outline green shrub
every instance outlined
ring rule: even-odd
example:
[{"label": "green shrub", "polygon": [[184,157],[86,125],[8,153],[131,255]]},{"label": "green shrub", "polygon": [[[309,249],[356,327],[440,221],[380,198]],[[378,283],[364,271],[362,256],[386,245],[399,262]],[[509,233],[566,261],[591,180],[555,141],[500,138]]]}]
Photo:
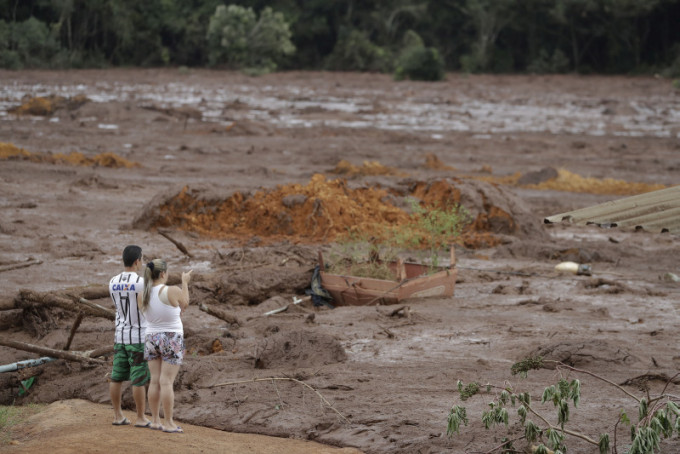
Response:
[{"label": "green shrub", "polygon": [[566,56],[560,49],[556,49],[552,55],[549,55],[548,50],[542,49],[539,54],[539,56],[532,61],[527,67],[527,71],[531,73],[541,74],[560,73],[564,73],[568,71],[569,67],[569,60]]},{"label": "green shrub", "polygon": [[444,79],[445,75],[444,63],[438,52],[435,48],[420,46],[409,46],[401,54],[397,62],[397,67],[394,74],[395,80],[402,80],[407,78],[412,80],[431,81],[439,81]]},{"label": "green shrub", "polygon": [[16,70],[21,69],[23,66],[20,58],[17,52],[12,50],[4,49],[0,49],[0,67],[2,68]]},{"label": "green shrub", "polygon": [[403,43],[403,50],[411,47],[426,47],[423,40],[418,33],[412,30],[407,30],[404,34],[402,39]]},{"label": "green shrub", "polygon": [[328,57],[325,65],[329,70],[350,71],[373,71],[384,72],[389,70],[390,64],[390,59],[389,52],[373,43],[366,35],[365,33],[355,29],[348,31],[342,32],[340,38],[337,42],[332,52]]}]

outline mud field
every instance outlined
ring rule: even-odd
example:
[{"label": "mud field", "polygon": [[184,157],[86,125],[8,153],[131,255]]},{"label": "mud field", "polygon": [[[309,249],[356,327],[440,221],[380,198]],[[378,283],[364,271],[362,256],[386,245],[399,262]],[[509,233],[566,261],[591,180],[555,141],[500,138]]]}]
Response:
[{"label": "mud field", "polygon": [[[613,431],[622,408],[636,421],[637,405],[627,394],[588,375],[542,368],[524,379],[510,373],[512,364],[533,353],[599,374],[637,397],[660,392],[680,369],[677,341],[679,283],[664,279],[665,273],[678,273],[678,237],[667,234],[542,224],[546,216],[676,184],[680,170],[680,94],[659,78],[473,76],[451,75],[442,83],[395,82],[383,75],[328,73],[285,73],[256,78],[216,71],[126,70],[0,73],[0,338],[63,350],[77,315],[70,307],[80,296],[109,309],[112,304],[101,287],[121,269],[120,252],[127,243],[142,245],[146,258],[165,257],[175,279],[182,270],[194,269],[190,306],[184,317],[188,355],[176,382],[176,418],[183,423],[234,432],[306,440],[365,453],[486,452],[523,432],[514,413],[507,429],[484,430],[480,414],[497,395],[496,388],[462,401],[456,381],[513,387],[530,393],[537,409],[556,425],[553,405],[539,403],[543,389],[562,377],[581,379],[581,402],[566,427],[595,439]],[[304,298],[320,249],[330,256],[352,236],[378,237],[385,225],[404,227],[411,197],[431,204],[454,201],[466,207],[472,221],[454,245],[458,272],[454,297],[415,298],[397,306],[315,307],[308,301],[293,306],[293,297]],[[108,407],[109,356],[103,364],[58,360],[38,367],[0,375],[0,404],[56,403],[74,408],[76,398]],[[111,320],[86,314],[75,333],[69,350],[84,351],[110,346],[113,336]],[[57,442],[37,432],[41,419],[30,430],[17,431],[8,452],[45,447]],[[446,435],[448,412],[454,404],[465,405],[470,422],[454,438]],[[564,260],[590,264],[593,276],[560,274],[553,267]],[[112,428],[105,422],[93,432],[73,434],[94,450]],[[33,353],[0,346],[0,365],[39,356]],[[598,448],[576,437],[566,437],[570,453],[596,453]],[[186,449],[199,450],[212,436],[202,431]],[[680,452],[678,437],[662,441],[663,452]],[[623,451],[629,429],[618,426],[618,448]],[[20,380],[35,379],[25,396],[19,396]],[[130,390],[124,393],[124,409],[133,409]],[[679,396],[677,379],[665,391]],[[263,315],[286,304],[288,311]],[[53,420],[71,414],[57,409]],[[138,440],[151,435],[130,430]],[[528,444],[520,439],[514,445],[522,451]],[[277,452],[303,452],[282,446]]]}]

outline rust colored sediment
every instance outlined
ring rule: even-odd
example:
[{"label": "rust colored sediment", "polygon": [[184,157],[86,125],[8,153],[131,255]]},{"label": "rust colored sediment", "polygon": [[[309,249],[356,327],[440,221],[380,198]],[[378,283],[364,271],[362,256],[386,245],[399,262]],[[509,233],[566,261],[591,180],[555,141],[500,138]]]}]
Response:
[{"label": "rust colored sediment", "polygon": [[154,226],[161,227],[172,226],[214,237],[232,237],[257,235],[263,237],[286,237],[311,241],[331,241],[341,235],[356,233],[380,235],[384,225],[397,225],[407,221],[408,214],[384,200],[388,194],[386,190],[375,187],[352,189],[341,179],[329,181],[322,175],[316,173],[307,185],[293,184],[282,186],[270,191],[260,190],[247,199],[240,191],[218,204],[198,200],[189,195],[186,188],[160,208],[160,217]]},{"label": "rust colored sediment", "polygon": [[[328,180],[322,175],[316,173],[307,185],[295,184],[280,186],[273,190],[261,190],[248,198],[238,191],[223,201],[204,200],[194,196],[188,187],[184,187],[178,194],[159,206],[159,215],[151,227],[158,228],[171,227],[195,232],[209,237],[241,239],[255,236],[271,240],[286,239],[297,242],[329,242],[349,236],[382,239],[391,232],[406,232],[414,226],[412,215],[391,203],[386,190],[379,187],[350,189],[344,179]],[[492,210],[484,223],[474,223],[459,237],[450,240],[472,247],[489,247],[499,243],[491,231],[486,231],[501,219],[514,224],[514,220],[505,218],[506,213],[499,209]],[[423,204],[433,206],[450,206],[459,202],[461,192],[445,180],[428,184],[418,183],[411,194],[421,199]]]},{"label": "rust colored sediment", "polygon": [[50,153],[33,153],[9,143],[0,143],[0,160],[14,159],[55,164],[63,164],[94,167],[97,166],[113,168],[126,168],[139,167],[140,164],[126,159],[111,152],[106,152],[90,157],[78,152],[72,152],[67,154],[61,153],[52,154]]}]

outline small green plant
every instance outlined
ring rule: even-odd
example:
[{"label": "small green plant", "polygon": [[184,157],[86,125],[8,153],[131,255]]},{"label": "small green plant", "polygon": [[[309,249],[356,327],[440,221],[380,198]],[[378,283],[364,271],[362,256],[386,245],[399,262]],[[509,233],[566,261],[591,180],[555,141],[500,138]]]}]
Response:
[{"label": "small green plant", "polygon": [[332,273],[389,280],[397,280],[396,267],[390,265],[405,251],[427,251],[429,257],[421,257],[424,262],[429,262],[431,271],[438,271],[439,263],[439,252],[454,243],[470,219],[468,211],[460,205],[438,206],[423,206],[417,199],[409,198],[411,214],[410,221],[403,225],[386,227],[378,237],[353,234],[348,235],[345,240],[337,242],[331,252],[328,263],[328,271]]},{"label": "small green plant", "polygon": [[412,211],[411,221],[407,226],[392,229],[393,233],[391,237],[396,244],[402,247],[417,249],[426,248],[429,252],[429,257],[432,268],[439,267],[439,251],[446,248],[458,238],[470,220],[469,212],[462,206],[458,204],[453,204],[442,206],[424,206],[415,198],[408,199]]},{"label": "small green plant", "polygon": [[387,280],[397,280],[396,271],[389,264],[397,258],[397,251],[386,244],[379,243],[373,236],[369,238],[359,235],[350,235],[347,240],[335,244],[331,250],[328,271],[333,274],[347,275]]},{"label": "small green plant", "polygon": [[[545,360],[541,357],[531,357],[514,364],[511,369],[512,374],[526,377],[529,371],[537,369],[549,364],[554,365],[560,376],[565,372],[588,375],[604,382],[622,392],[636,402],[638,413],[638,423],[632,424],[625,411],[621,411],[614,427],[613,441],[607,432],[595,437],[566,427],[570,420],[570,407],[577,408],[581,397],[581,382],[577,379],[568,380],[563,376],[554,384],[545,388],[542,395],[541,404],[552,404],[556,412],[557,424],[553,424],[539,410],[538,405],[533,403],[529,392],[517,392],[509,385],[502,387],[487,385],[487,392],[497,389],[497,395],[482,414],[481,421],[486,429],[491,429],[499,424],[508,427],[510,416],[507,405],[514,406],[524,433],[512,440],[504,439],[504,443],[486,452],[517,452],[512,446],[513,442],[523,439],[529,444],[539,443],[531,452],[563,454],[567,452],[567,437],[578,438],[598,447],[600,454],[617,454],[617,429],[620,424],[630,426],[631,443],[626,452],[630,454],[654,454],[661,451],[661,440],[680,433],[680,409],[676,397],[666,393],[666,388],[679,374],[671,378],[661,393],[655,396],[637,397],[618,385],[589,371],[578,369],[557,361]],[[460,425],[468,425],[467,408],[455,404],[449,412],[447,430],[449,436],[460,433]],[[476,382],[463,387],[462,382],[458,381],[458,389],[462,402],[478,393],[480,386]]]}]

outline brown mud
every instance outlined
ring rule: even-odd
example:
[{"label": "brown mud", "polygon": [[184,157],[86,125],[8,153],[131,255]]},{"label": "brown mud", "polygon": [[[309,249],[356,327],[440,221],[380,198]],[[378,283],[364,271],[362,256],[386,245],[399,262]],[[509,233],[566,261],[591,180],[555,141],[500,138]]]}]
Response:
[{"label": "brown mud", "polygon": [[[167,258],[173,273],[194,268],[191,305],[184,316],[188,355],[175,384],[177,420],[196,427],[187,449],[210,449],[219,438],[202,428],[305,440],[372,453],[484,452],[522,432],[514,417],[509,427],[487,432],[479,420],[494,391],[466,400],[470,423],[455,437],[446,436],[447,414],[453,404],[462,404],[455,382],[508,384],[531,393],[535,401],[560,375],[552,369],[537,370],[524,380],[510,374],[512,364],[534,353],[597,373],[637,395],[661,390],[680,367],[676,338],[678,283],[662,279],[666,273],[678,273],[677,235],[543,224],[543,217],[675,184],[680,167],[680,97],[666,80],[654,78],[555,76],[451,76],[443,83],[394,82],[388,76],[344,73],[286,73],[254,78],[219,71],[127,70],[0,72],[0,267],[0,336],[57,349],[64,347],[77,314],[58,308],[13,306],[20,289],[67,294],[71,288],[102,285],[120,269],[120,249],[131,242],[142,246],[146,256]],[[308,302],[293,304],[308,288],[319,250],[328,251],[349,235],[377,236],[385,224],[402,228],[409,215],[409,197],[429,205],[459,203],[469,211],[472,222],[455,244],[458,276],[454,297],[408,300],[408,312],[392,306],[315,308]],[[46,421],[31,419],[4,450],[24,452],[47,448],[70,432],[76,445],[105,450],[113,429],[107,421],[109,366],[60,361],[0,375],[1,404],[57,403],[76,410],[48,413],[60,429],[39,431]],[[571,413],[570,428],[594,437],[613,428],[622,409],[635,416],[638,409],[626,395],[590,376],[578,376],[582,381],[581,405]],[[86,316],[75,335],[70,350],[82,351],[109,345],[113,336],[111,321]],[[566,260],[591,264],[592,277],[556,273],[554,265]],[[128,429],[134,439],[160,450],[164,435]],[[1,346],[0,363],[5,364],[37,356]],[[570,452],[595,453],[598,449],[577,438],[567,437]],[[239,323],[223,321],[200,309],[201,303],[231,313]],[[678,437],[662,441],[663,453],[680,451]],[[96,430],[82,432],[79,418],[87,411]],[[25,397],[19,396],[20,380],[37,377]],[[556,411],[546,404],[540,410],[554,422]],[[288,310],[267,317],[263,314],[287,304]],[[132,395],[126,389],[124,406],[132,410]],[[627,432],[619,428],[619,448],[623,449]],[[679,395],[678,384],[670,383],[667,392]],[[110,308],[107,297],[93,301]]]}]

